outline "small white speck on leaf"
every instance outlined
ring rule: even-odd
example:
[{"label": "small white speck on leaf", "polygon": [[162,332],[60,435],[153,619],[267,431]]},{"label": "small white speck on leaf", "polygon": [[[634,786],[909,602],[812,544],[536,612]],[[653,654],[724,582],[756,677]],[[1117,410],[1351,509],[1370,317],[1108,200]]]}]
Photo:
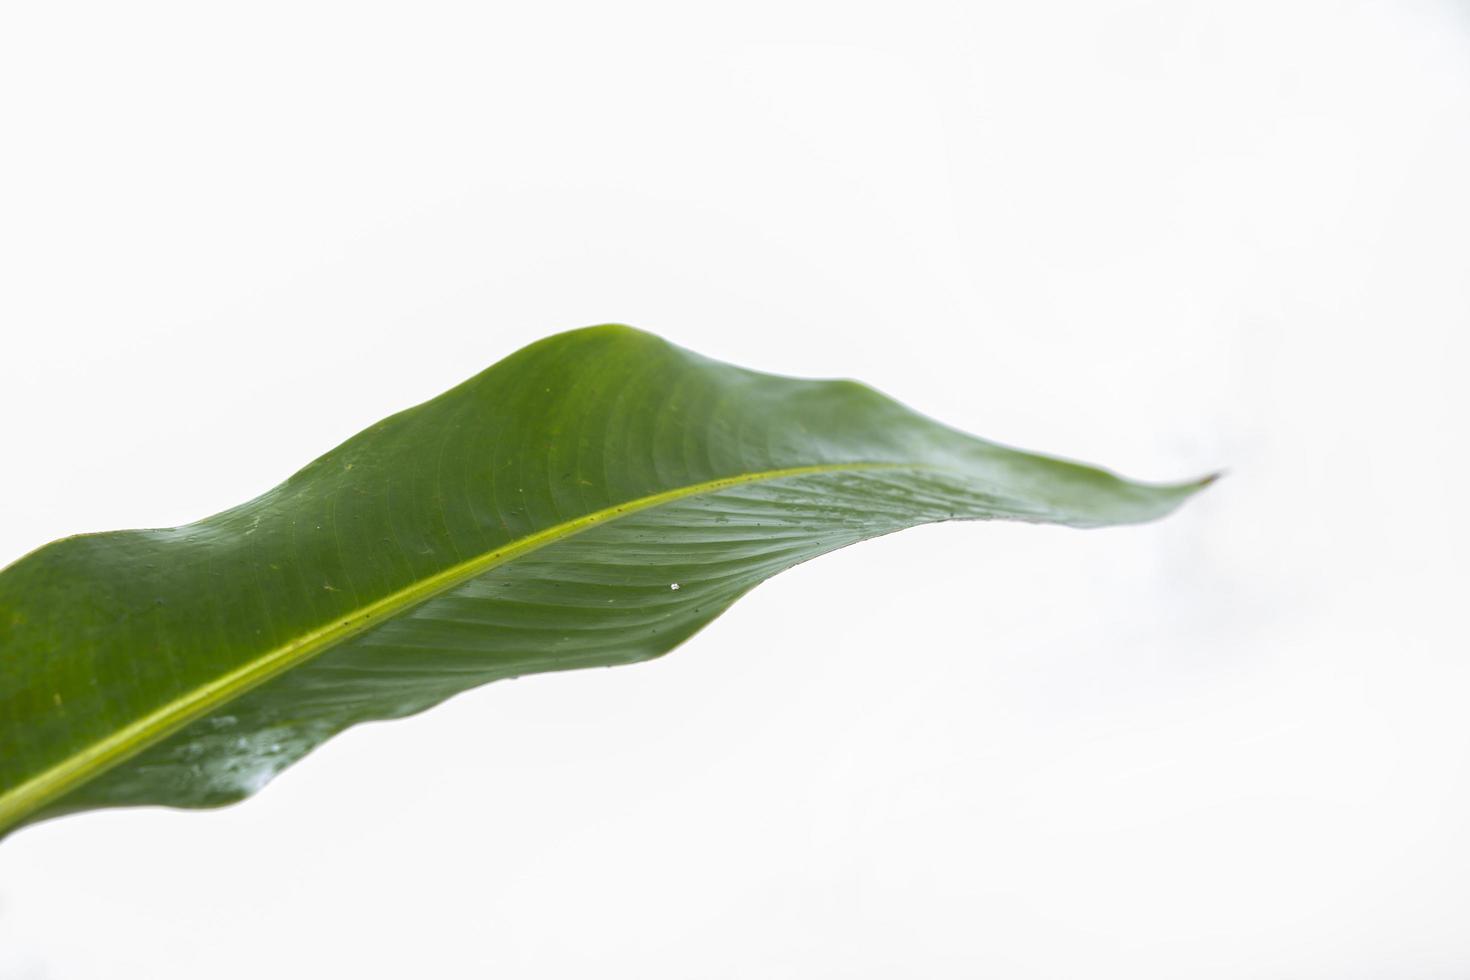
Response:
[{"label": "small white speck on leaf", "polygon": [[679,583],[670,583],[670,590],[676,591],[680,589]]}]

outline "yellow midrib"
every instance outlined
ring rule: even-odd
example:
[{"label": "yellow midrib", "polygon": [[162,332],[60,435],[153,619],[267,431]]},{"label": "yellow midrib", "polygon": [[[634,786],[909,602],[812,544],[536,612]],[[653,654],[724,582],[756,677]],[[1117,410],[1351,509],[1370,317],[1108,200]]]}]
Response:
[{"label": "yellow midrib", "polygon": [[848,463],[808,465],[739,475],[676,488],[606,508],[542,530],[496,550],[471,558],[382,598],[276,648],[150,712],[0,795],[0,834],[32,812],[100,772],[110,768],[238,696],[382,620],[443,593],[503,563],[619,517],[692,496],[715,492],[739,485],[821,473],[915,467],[892,463]]}]

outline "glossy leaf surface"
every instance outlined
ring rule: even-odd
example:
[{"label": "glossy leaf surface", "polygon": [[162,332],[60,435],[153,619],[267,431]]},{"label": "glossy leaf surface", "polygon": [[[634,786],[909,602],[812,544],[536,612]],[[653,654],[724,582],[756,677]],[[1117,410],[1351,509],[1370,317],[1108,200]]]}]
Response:
[{"label": "glossy leaf surface", "polygon": [[411,715],[470,687],[526,673],[646,661],[678,645],[760,581],[815,555],[916,524],[953,519],[1005,518],[1088,527],[1145,521],[1166,514],[1203,483],[1147,487],[1092,468],[1004,448],[943,427],[854,382],[783,379],[714,362],[627,327],[606,325],[558,335],[524,349],[436,399],[375,424],[251,502],[179,528],[82,535],[46,545],[0,572],[0,831],[41,817],[95,807],[152,804],[203,808],[242,799],[327,738],[358,722]]}]

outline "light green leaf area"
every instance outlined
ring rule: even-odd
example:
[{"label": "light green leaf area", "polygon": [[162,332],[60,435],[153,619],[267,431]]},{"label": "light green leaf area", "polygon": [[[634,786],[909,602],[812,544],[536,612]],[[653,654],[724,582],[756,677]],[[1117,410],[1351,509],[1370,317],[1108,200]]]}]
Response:
[{"label": "light green leaf area", "polygon": [[245,798],[323,741],[357,723],[414,714],[471,687],[535,672],[631,663],[657,657],[688,638],[756,584],[802,561],[862,540],[931,521],[999,518],[1090,527],[1147,521],[1167,513],[1206,482],[1144,486],[1089,467],[1005,448],[946,428],[855,382],[793,380],[720,364],[628,327],[600,326],[557,335],[527,347],[439,397],[373,425],[254,500],[186,526],[76,536],[44,546],[0,572],[0,830],[61,813],[115,805],[217,806]]}]

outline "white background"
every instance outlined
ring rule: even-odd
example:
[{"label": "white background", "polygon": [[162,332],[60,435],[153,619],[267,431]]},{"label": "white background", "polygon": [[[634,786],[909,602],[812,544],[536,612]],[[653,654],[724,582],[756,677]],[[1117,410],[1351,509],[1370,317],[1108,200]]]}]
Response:
[{"label": "white background", "polygon": [[494,684],[415,719],[359,729],[326,746],[246,804],[214,813],[108,812],[41,824],[0,843],[0,977],[10,980],[305,978],[1278,978],[1282,980],[1470,977],[1470,659],[1464,637],[1470,257],[1470,9],[1462,2],[939,2],[85,4],[20,0],[0,14],[0,417],[4,439],[0,563],[67,532],[182,523],[253,496],[369,422],[431,396],[541,335],[594,322],[626,321],[723,360],[787,374],[859,377],[935,417],[989,437],[1164,480],[1226,467],[1231,475],[1164,524],[1094,533],[1000,524],[928,527],[821,559],[767,584],[673,656],[647,665]]}]

